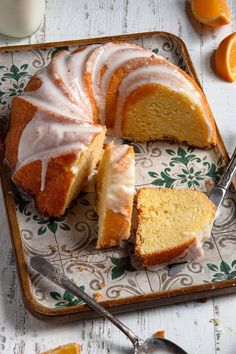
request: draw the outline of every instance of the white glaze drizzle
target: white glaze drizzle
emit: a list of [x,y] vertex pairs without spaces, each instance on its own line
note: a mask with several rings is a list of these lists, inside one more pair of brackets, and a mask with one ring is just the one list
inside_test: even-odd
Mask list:
[[68,111],[52,104],[47,102],[44,102],[36,97],[22,96],[21,98],[31,103],[41,110],[48,111],[50,115],[51,114],[55,113],[56,114],[61,115],[67,118],[68,119],[82,121],[86,121],[84,122],[90,123],[90,119],[82,119],[78,114],[71,111]]
[[40,168],[42,168],[41,175],[41,186],[40,190],[43,191],[44,191],[46,182],[47,166],[48,168],[49,159],[45,159],[47,158],[41,160],[42,167]]
[[64,52],[59,55],[55,58],[54,63],[54,75],[60,79],[62,84],[69,95],[73,96],[74,100],[79,106],[83,108],[84,112],[90,119],[92,122],[92,111],[90,101],[85,88],[84,83],[84,78],[85,64],[88,57],[98,46],[96,45],[91,45],[82,50],[78,52]]
[[[55,108],[59,109],[63,114],[67,114],[76,116],[80,120],[90,121],[91,117],[85,114],[83,107],[81,105],[77,104],[63,92],[62,88],[55,82],[55,78],[53,72],[54,61],[61,60],[60,55],[57,59],[57,57],[46,67],[38,71],[36,76],[40,79],[41,85],[38,89],[33,91],[25,92],[24,96],[33,103],[38,103],[46,109],[55,110]],[[65,52],[62,58],[67,55]]]
[[[100,120],[104,122],[105,95],[112,73],[126,62],[135,58],[155,56],[160,59],[160,64],[141,67],[126,75],[120,86],[115,121],[115,129],[120,135],[121,131],[122,108],[128,95],[139,86],[148,83],[158,83],[189,96],[197,104],[201,104],[201,96],[190,82],[172,65],[165,65],[165,60],[150,51],[136,45],[128,43],[109,43],[102,46],[92,45],[79,52],[72,53],[65,51],[54,58],[48,66],[38,71],[36,76],[41,80],[41,85],[37,90],[25,92],[24,98],[39,107],[38,111],[23,132],[19,144],[17,169],[33,161],[42,160],[42,167],[41,190],[44,190],[48,163],[51,158],[73,151],[82,151],[88,144],[89,140],[93,134],[100,132],[104,128],[85,124],[93,121],[91,104],[84,83],[84,71],[91,73],[92,82],[96,103],[100,110]],[[64,124],[53,117],[64,115],[68,123]],[[128,175],[132,176],[132,166],[124,179],[124,185],[128,184]],[[123,144],[121,150],[114,148],[114,156],[119,153],[124,153],[125,149]],[[104,65],[107,69],[101,78],[101,69]],[[209,126],[209,136],[211,135],[212,125],[205,119]],[[51,148],[49,143],[52,136],[54,136]],[[84,127],[80,121],[84,121]],[[56,84],[59,79],[60,85]],[[75,120],[80,122],[76,125]],[[81,140],[86,137],[84,142]]]
[[18,149],[18,161],[16,166],[16,170],[34,161],[40,160],[42,162],[41,185],[41,190],[44,190],[45,186],[45,181],[47,170],[47,165],[51,158],[54,158],[60,156],[69,152],[73,152],[77,154],[86,149],[95,135],[102,132],[104,127],[78,121],[66,120],[66,117],[54,115],[44,111],[38,111],[30,122],[26,126],[21,137]]
[[[88,61],[86,67],[87,72],[91,74],[91,78],[93,93],[97,107],[99,108],[99,118],[102,123],[104,123],[104,119],[105,101],[106,91],[111,77],[115,70],[122,66],[126,62],[132,59],[143,57],[145,58],[157,55],[142,47],[129,43],[109,43],[105,45],[100,47],[93,52],[92,55]],[[106,70],[105,73],[101,76],[102,70],[105,66]]]
[[209,222],[204,226],[202,228],[198,230],[193,232],[191,231],[182,232],[182,235],[185,237],[193,236],[197,237],[197,239],[201,242],[203,242],[210,238],[213,225],[213,220],[212,220]]
[[134,159],[131,160],[129,165],[125,171],[120,167],[119,163],[125,156],[127,154],[129,147],[128,145],[111,145],[110,149],[111,151],[109,178],[107,189],[106,202],[106,207],[116,213],[120,213],[129,218],[128,212],[126,206],[130,204],[130,200],[131,200],[135,193],[135,176]]
[[189,81],[172,65],[166,65],[163,63],[156,65],[157,64],[137,68],[137,69],[127,74],[123,80],[119,88],[119,93],[117,101],[117,106],[115,116],[115,129],[117,135],[122,135],[121,129],[122,119],[122,113],[124,105],[128,96],[137,88],[143,85],[148,84],[159,84],[169,88],[174,91],[179,92],[186,95],[191,98],[192,102],[197,105],[201,105],[203,109],[207,119],[205,120],[208,127],[208,138],[210,139],[212,132],[213,128],[203,105],[200,104],[202,103],[202,99],[200,94],[195,88],[190,81]]

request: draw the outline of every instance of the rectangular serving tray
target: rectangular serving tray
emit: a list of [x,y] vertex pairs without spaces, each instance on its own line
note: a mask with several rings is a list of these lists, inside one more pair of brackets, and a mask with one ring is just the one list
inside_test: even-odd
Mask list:
[[[61,218],[44,218],[36,211],[32,202],[18,191],[10,181],[2,155],[0,170],[2,183],[11,230],[12,244],[15,252],[24,303],[28,310],[37,318],[65,321],[96,316],[94,312],[70,294],[59,288],[31,270],[27,264],[31,255],[42,255],[57,266],[88,293],[96,298],[106,307],[110,307],[113,312],[121,312],[205,298],[235,292],[236,278],[236,249],[235,192],[229,192],[222,206],[220,215],[215,221],[211,237],[204,245],[204,257],[188,263],[144,268],[134,254],[132,244],[127,244],[123,249],[96,250],[97,218],[94,210],[95,196],[93,183],[83,192]],[[96,43],[121,40],[134,42],[142,45],[165,57],[185,71],[201,86],[184,42],[175,35],[164,32],[151,32],[74,41],[0,48],[0,126],[2,131],[6,128],[12,96],[21,93],[33,73],[47,64],[58,51]],[[228,155],[218,130],[217,131],[217,146],[207,151],[164,142],[151,142],[144,144],[133,144],[136,161],[136,187],[149,186],[184,188],[194,188],[208,192],[219,178],[228,160]]]

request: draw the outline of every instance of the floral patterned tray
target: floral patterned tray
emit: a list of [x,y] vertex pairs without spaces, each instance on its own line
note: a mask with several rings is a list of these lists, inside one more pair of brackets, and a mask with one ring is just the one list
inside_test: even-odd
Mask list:
[[[117,312],[206,297],[235,291],[236,279],[236,248],[235,193],[229,194],[223,204],[220,215],[215,222],[211,238],[204,245],[205,256],[192,262],[148,268],[144,268],[134,254],[132,244],[127,244],[123,249],[112,249],[99,251],[95,249],[97,234],[97,217],[94,211],[95,196],[93,183],[83,192],[63,216],[59,218],[45,218],[38,214],[33,205],[32,201],[23,195],[10,184],[6,169],[2,163],[1,174],[3,187],[12,233],[12,239],[16,254],[23,295],[27,308],[36,316],[43,318],[60,318],[64,320],[94,315],[82,302],[69,293],[59,288],[32,271],[27,265],[29,257],[33,255],[42,255],[59,268],[88,293]],[[205,151],[163,142],[150,142],[146,144],[133,144],[136,156],[136,187],[151,186],[199,189],[207,192],[218,179],[228,158],[219,134],[217,148]],[[0,125],[2,133],[7,130],[9,111],[12,97],[21,93],[33,73],[47,64],[57,52],[66,48],[77,47],[87,41],[78,41],[71,43],[48,44],[43,48],[34,45],[26,48],[9,48],[0,52]],[[162,55],[186,71],[197,81],[197,77],[184,43],[177,37],[169,33],[157,32],[115,38],[129,40],[143,45]],[[99,42],[113,40],[115,37],[99,39]],[[96,42],[96,40],[90,40],[86,43]]]

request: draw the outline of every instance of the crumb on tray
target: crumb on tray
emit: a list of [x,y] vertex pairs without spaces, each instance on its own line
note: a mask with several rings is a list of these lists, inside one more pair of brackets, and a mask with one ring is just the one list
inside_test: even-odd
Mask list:
[[102,293],[99,291],[98,291],[94,293],[93,297],[95,301],[100,301],[102,298]]
[[160,331],[155,332],[153,336],[155,337],[164,338],[165,338],[165,331],[164,330],[160,330]]

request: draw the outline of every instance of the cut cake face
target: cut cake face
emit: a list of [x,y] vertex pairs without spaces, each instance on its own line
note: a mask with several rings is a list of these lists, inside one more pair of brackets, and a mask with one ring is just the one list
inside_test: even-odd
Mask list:
[[148,266],[157,264],[166,263],[177,259],[183,255],[189,253],[188,258],[194,258],[202,255],[202,251],[201,242],[207,239],[210,234],[215,214],[215,206],[204,193],[194,190],[183,190],[152,188],[145,188],[138,191],[137,202],[138,218],[135,250],[137,255],[139,255],[144,265]]

